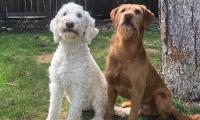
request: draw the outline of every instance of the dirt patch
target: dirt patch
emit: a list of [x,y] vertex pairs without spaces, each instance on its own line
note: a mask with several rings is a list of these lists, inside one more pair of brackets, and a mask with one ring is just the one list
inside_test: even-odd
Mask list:
[[191,102],[184,103],[185,108],[190,109],[194,107],[200,107],[200,102],[198,100],[197,102],[195,101]]
[[46,55],[41,55],[37,56],[36,60],[37,60],[38,63],[47,63],[51,62],[52,58],[53,58],[53,54],[48,54]]
[[155,49],[148,48],[144,50],[146,50],[146,52],[151,52],[157,54],[155,53],[159,53],[159,51]]
[[45,32],[49,32],[49,27],[50,21],[48,21],[48,20],[44,18],[45,19],[12,19],[4,20],[0,20],[0,32],[27,32],[25,33],[38,32],[40,33]]
[[160,45],[160,41],[152,40],[154,41],[150,41],[148,44],[148,45],[152,45],[155,46]]
[[[4,20],[0,20],[0,33],[3,32],[9,33],[12,32],[25,32],[29,33],[36,32],[42,33],[43,32],[49,32],[49,28],[50,20],[45,19],[47,18],[44,18],[40,19],[12,19]],[[109,19],[97,19],[95,22],[96,27],[98,28],[100,32],[111,32],[115,30],[114,26],[111,20]]]

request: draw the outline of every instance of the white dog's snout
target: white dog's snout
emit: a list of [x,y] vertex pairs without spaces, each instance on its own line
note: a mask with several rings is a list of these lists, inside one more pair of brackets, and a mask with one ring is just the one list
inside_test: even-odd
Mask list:
[[68,21],[66,23],[66,27],[71,29],[72,28],[74,27],[74,22]]

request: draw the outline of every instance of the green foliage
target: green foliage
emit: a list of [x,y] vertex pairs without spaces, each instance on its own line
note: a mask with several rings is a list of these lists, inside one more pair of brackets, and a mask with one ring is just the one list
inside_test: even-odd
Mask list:
[[156,33],[160,33],[161,32],[159,28],[160,28],[160,26],[158,22],[153,22],[153,24],[145,30],[150,31]]

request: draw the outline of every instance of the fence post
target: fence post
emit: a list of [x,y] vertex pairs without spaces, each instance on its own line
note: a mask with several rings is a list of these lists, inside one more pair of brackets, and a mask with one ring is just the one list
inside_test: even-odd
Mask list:
[[0,18],[7,18],[6,9],[5,4],[5,0],[0,0]]
[[50,16],[49,11],[50,11],[49,6],[49,0],[44,0],[45,11],[48,22],[50,20]]
[[93,0],[92,3],[92,12],[91,16],[96,16],[97,14],[97,10],[98,0]]

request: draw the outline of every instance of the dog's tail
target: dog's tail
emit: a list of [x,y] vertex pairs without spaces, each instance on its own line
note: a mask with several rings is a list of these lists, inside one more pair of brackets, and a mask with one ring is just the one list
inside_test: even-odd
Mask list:
[[178,120],[200,120],[200,114],[192,115],[193,116],[188,116],[184,115],[177,110],[172,106],[172,111],[171,112],[174,117]]
[[114,111],[115,115],[117,115],[123,117],[129,116],[130,112],[130,107],[124,108],[116,106],[114,106]]
[[[178,120],[200,120],[200,114],[192,115],[193,116],[188,116],[184,115],[178,111],[172,106],[171,114]],[[125,102],[123,103],[122,103],[121,107],[123,108],[130,107],[131,106],[131,102]]]
[[121,106],[122,108],[131,107],[131,102],[123,102]]

